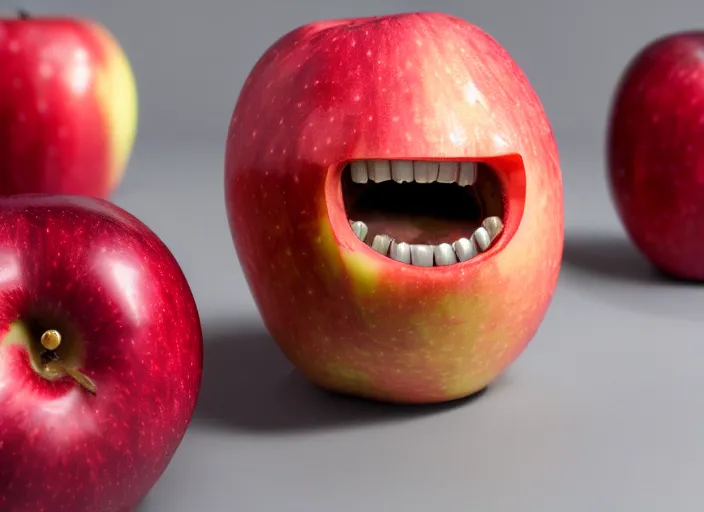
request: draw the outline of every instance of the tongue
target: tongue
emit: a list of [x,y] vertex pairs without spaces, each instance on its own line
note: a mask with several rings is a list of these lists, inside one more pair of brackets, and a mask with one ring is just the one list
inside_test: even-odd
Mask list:
[[365,214],[362,218],[354,219],[364,221],[368,228],[367,242],[371,243],[375,235],[384,234],[399,242],[405,242],[411,244],[427,244],[436,245],[444,242],[451,243],[460,238],[464,237],[469,238],[481,223],[463,219],[453,220],[427,216],[381,213],[370,213]]

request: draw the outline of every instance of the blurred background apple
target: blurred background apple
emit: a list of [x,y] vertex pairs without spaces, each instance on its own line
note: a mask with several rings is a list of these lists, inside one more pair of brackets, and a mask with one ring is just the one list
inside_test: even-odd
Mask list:
[[616,89],[610,115],[607,152],[609,184],[619,217],[635,245],[655,267],[672,276],[687,279],[704,280],[704,30],[673,33],[663,36],[644,46],[634,57],[623,73],[621,81]]
[[77,194],[109,198],[121,181],[131,154],[138,124],[138,104],[136,83],[128,58],[114,36],[98,22],[89,19],[60,15],[34,16],[26,12],[18,12],[16,16],[0,18],[0,195],[37,192]]

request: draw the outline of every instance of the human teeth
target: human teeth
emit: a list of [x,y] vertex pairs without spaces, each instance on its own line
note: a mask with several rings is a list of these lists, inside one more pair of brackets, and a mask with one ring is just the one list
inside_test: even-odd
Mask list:
[[437,181],[440,183],[453,183],[457,182],[459,167],[458,163],[454,162],[439,162],[439,171]]
[[478,254],[478,250],[474,238],[469,239],[465,238],[460,238],[452,244],[452,246],[460,262],[468,260],[472,258]]
[[472,185],[476,182],[477,176],[477,166],[475,162],[463,162],[459,164],[459,176],[457,182],[460,186],[465,186]]
[[[446,266],[469,260],[489,249],[505,227],[501,218],[496,215],[484,219],[471,236],[461,238],[451,243],[427,244],[412,244],[394,240],[388,235],[381,234],[372,237],[366,224],[361,221],[349,221],[352,229],[358,239],[370,246],[375,251],[396,261],[421,267]],[[364,184],[368,182],[380,183],[392,180],[398,183],[406,182],[456,184],[463,187],[474,186],[480,178],[478,162],[429,161],[425,160],[377,160],[352,161],[348,164],[353,183]]]
[[396,160],[391,162],[391,171],[393,179],[398,183],[408,182],[412,182],[414,178],[413,165],[412,161],[406,161]]
[[487,230],[483,227],[477,228],[472,236],[475,240],[479,249],[482,251],[484,251],[488,248],[491,243],[491,238]]
[[428,183],[431,183],[436,182],[439,174],[439,163],[437,162],[428,162]]
[[391,242],[391,238],[386,235],[375,235],[372,245],[372,249],[385,256],[388,254]]
[[[497,236],[503,229],[503,221],[498,217],[487,217],[469,238],[461,238],[452,243],[441,243],[437,245],[426,245],[422,244],[412,245],[405,242],[397,242],[387,235],[383,234],[374,236],[371,246],[373,250],[396,261],[421,267],[446,266],[469,260],[488,249]],[[351,227],[356,236],[364,243],[367,239],[369,231],[368,226],[362,221],[349,221]]]
[[385,160],[374,160],[369,162],[369,179],[376,183],[379,183],[387,181],[391,179],[391,166],[389,161]]
[[503,223],[500,218],[496,216],[486,218],[482,223],[482,225],[486,230],[490,237],[491,241],[495,240],[500,233],[503,229]]
[[438,171],[438,164],[433,162],[423,161],[417,161],[413,163],[414,169],[414,178],[417,183],[431,183],[437,181]]
[[432,245],[410,245],[411,261],[414,266],[430,267],[433,266],[433,262],[434,250]]
[[351,223],[351,227],[356,236],[362,241],[365,241],[368,233],[368,227],[364,222],[360,221],[356,221]]
[[367,183],[368,179],[368,173],[367,166],[365,161],[353,161],[351,165],[351,172],[352,182],[362,184]]
[[403,242],[397,243],[396,241],[392,241],[390,248],[390,257],[395,260],[405,263],[411,263],[411,256],[410,247],[408,243]]
[[415,161],[405,160],[370,160],[366,161],[352,161],[351,166],[352,181],[356,183],[365,183],[369,180],[378,183],[384,182],[392,179],[399,183],[409,182],[426,183],[440,182],[445,184],[456,183],[462,186],[470,186],[476,183],[478,176],[478,164],[474,162],[451,162],[447,161],[435,162],[420,160]]
[[435,264],[439,266],[444,266],[453,264],[458,262],[457,261],[456,255],[451,245],[446,243],[435,246],[434,251]]

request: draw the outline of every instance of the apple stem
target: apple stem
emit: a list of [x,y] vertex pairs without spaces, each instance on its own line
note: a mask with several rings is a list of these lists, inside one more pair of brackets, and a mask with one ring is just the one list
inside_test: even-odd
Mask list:
[[68,368],[64,368],[65,373],[71,377],[80,385],[90,393],[96,396],[97,392],[97,387],[94,381],[84,374],[77,370],[70,369]]
[[80,371],[66,367],[64,364],[57,360],[47,363],[44,369],[58,373],[62,373],[72,378],[85,389],[92,394],[97,394],[97,387],[94,381]]
[[40,342],[44,348],[50,351],[55,351],[60,345],[62,341],[61,334],[57,331],[52,329],[45,332],[42,334]]
[[89,377],[77,370],[68,367],[61,362],[55,351],[59,348],[62,342],[62,337],[59,331],[51,329],[43,333],[40,340],[41,344],[46,351],[43,355],[45,359],[48,359],[44,367],[45,371],[56,374],[69,376],[84,388],[92,394],[96,394],[97,388],[95,384]]
[[26,10],[22,9],[19,9],[18,12],[18,18],[21,20],[27,20],[31,18],[31,17],[30,13]]

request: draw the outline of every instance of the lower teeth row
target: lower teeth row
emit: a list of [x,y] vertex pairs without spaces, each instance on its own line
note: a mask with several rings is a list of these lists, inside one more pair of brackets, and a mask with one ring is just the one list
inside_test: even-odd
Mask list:
[[[399,242],[384,234],[376,235],[371,244],[371,248],[381,254],[400,262],[422,267],[445,266],[468,260],[487,250],[503,230],[503,222],[499,217],[493,216],[485,219],[469,238],[461,238],[452,243],[443,243],[435,245],[410,244],[403,242]],[[349,221],[355,234],[362,242],[366,242],[368,228],[363,221]]]

